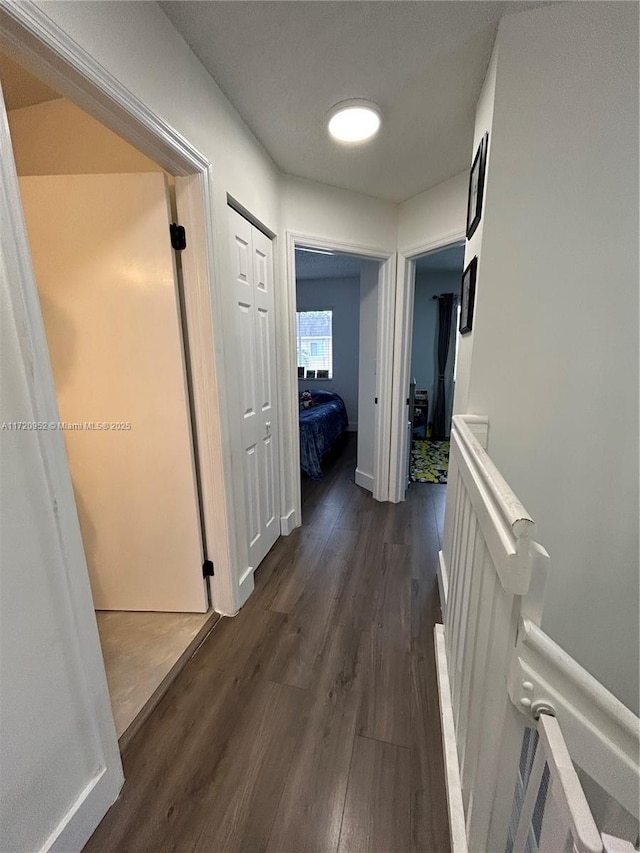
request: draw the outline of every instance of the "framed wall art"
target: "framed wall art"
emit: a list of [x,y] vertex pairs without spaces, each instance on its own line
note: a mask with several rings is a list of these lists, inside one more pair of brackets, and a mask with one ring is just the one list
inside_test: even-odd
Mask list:
[[460,305],[460,319],[459,332],[464,335],[472,330],[477,270],[477,257],[474,257],[464,271],[462,278]]
[[481,219],[486,164],[488,147],[488,133],[485,133],[480,143],[476,152],[470,174],[468,196],[468,202],[466,236],[468,240],[474,233]]

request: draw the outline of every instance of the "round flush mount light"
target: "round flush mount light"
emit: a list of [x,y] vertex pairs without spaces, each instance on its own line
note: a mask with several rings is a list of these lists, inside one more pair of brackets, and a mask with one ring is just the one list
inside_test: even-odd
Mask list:
[[370,101],[359,99],[353,99],[335,104],[328,113],[328,129],[331,136],[338,141],[346,143],[357,143],[366,141],[375,135],[379,129],[382,121],[382,115],[380,109]]

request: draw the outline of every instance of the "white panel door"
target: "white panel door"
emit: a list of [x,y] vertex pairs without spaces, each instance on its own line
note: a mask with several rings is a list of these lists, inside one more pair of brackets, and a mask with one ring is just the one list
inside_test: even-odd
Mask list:
[[[79,851],[115,799],[124,782],[63,439],[58,431],[7,428],[0,430],[1,475],[0,480],[0,709],[0,848],[4,851]],[[0,407],[0,422],[43,425],[59,418],[37,293],[31,266],[3,100],[0,92]]]
[[208,606],[202,574],[202,546],[174,255],[169,240],[169,199],[163,174],[142,174],[21,177],[20,188],[62,421],[82,427],[65,430],[64,434],[96,609],[204,612]]
[[242,471],[247,529],[248,563],[245,572],[256,568],[280,535],[279,515],[277,508],[279,489],[279,465],[277,432],[275,332],[272,243],[267,237],[230,207],[229,212],[231,247],[234,269],[234,299],[238,348],[243,464]]

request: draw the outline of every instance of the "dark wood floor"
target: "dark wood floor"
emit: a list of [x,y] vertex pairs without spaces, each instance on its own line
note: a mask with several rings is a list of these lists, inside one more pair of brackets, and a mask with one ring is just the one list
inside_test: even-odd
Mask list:
[[436,569],[444,505],[444,486],[412,485],[404,504],[379,504],[353,483],[356,444],[352,436],[341,454],[332,460],[322,483],[303,482],[303,527],[279,541],[256,573],[256,591],[236,619],[222,619],[168,691],[123,756],[126,780],[123,791],[84,851],[242,853],[336,853],[438,853],[449,849],[433,640],[433,622],[440,621]]

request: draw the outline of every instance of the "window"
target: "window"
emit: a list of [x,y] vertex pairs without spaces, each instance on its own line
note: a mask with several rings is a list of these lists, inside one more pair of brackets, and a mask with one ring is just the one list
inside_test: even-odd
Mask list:
[[297,361],[298,367],[313,371],[323,370],[328,371],[327,378],[332,378],[333,371],[332,356],[332,311],[328,310],[298,311],[296,317],[297,351]]

